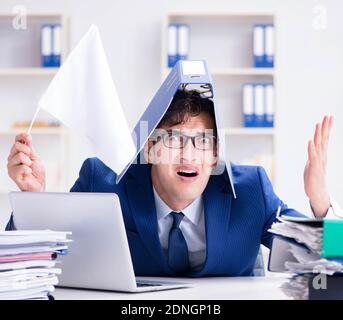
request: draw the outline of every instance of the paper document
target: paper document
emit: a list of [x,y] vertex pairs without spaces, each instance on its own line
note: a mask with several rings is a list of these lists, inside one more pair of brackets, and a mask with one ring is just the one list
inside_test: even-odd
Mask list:
[[50,252],[56,252],[63,251],[68,249],[68,246],[64,245],[59,245],[41,246],[29,244],[29,245],[10,247],[5,247],[5,248],[0,246],[0,257],[3,256],[21,254],[29,253]]
[[[311,249],[315,252],[321,254],[322,244],[323,227],[317,228],[309,225],[293,222],[295,220],[294,218],[290,221],[283,217],[279,217],[278,220],[282,223],[274,223],[271,229],[268,230],[269,232],[294,239],[300,243],[304,243],[307,247]],[[305,221],[309,221],[309,219],[303,220],[298,220],[303,222]]]
[[268,231],[279,236],[273,240],[273,243],[271,252],[272,260],[276,260],[283,261],[285,271],[298,274],[309,273],[322,273],[331,275],[337,272],[343,272],[343,266],[339,261],[322,258],[323,221],[321,220],[305,218],[283,217],[278,217],[279,222],[274,223]]
[[0,232],[0,245],[3,249],[5,246],[9,246],[25,244],[26,245],[36,243],[52,243],[56,244],[57,243],[62,244],[67,243],[72,241],[66,237],[72,233],[70,232],[55,232],[48,230],[36,231],[22,230],[19,231],[8,231]]
[[7,279],[13,277],[25,275],[23,276],[33,276],[37,277],[42,276],[53,274],[61,274],[62,269],[56,268],[40,268],[34,267],[36,268],[19,269],[4,271],[0,272],[0,280],[1,278],[5,278]]
[[[37,105],[47,111],[82,139],[87,142],[92,152],[110,168],[118,174],[123,170],[133,157],[136,149],[114,85],[97,26],[92,25],[88,31],[65,61]],[[30,129],[39,110],[38,108],[30,127]]]
[[0,280],[0,292],[9,291],[14,291],[22,289],[26,289],[38,287],[48,285],[56,285],[58,284],[58,280],[57,276],[53,275],[52,275],[50,276],[49,276],[38,278],[17,281],[14,286],[13,281]]
[[276,219],[280,222],[274,222],[268,231],[276,235],[273,239],[270,254],[268,267],[270,271],[279,272],[285,272],[293,275],[293,277],[288,279],[281,287],[284,292],[289,296],[296,299],[309,299],[309,277],[318,275],[326,278],[334,275],[343,273],[343,264],[341,259],[331,259],[323,258],[323,237],[327,231],[326,221],[322,219],[313,219],[302,217],[281,216]]
[[0,300],[15,300],[34,299],[42,299],[47,300],[48,298],[48,294],[50,294],[55,291],[55,287],[52,285],[43,285],[45,286],[41,286],[34,288],[25,289],[7,292],[0,292]]
[[67,243],[72,241],[66,237],[72,233],[68,232],[45,230],[16,230],[14,231],[4,231],[0,232],[0,299],[51,299],[54,287],[58,282],[58,276],[63,271],[59,268],[55,268],[56,264],[61,264],[57,259],[59,254],[65,254],[68,248]]
[[1,256],[0,257],[0,262],[14,262],[18,261],[35,260],[52,260],[56,259],[57,255],[56,253],[52,252],[44,252],[40,253],[22,254],[17,255]]
[[57,261],[45,260],[33,260],[31,261],[14,262],[2,263],[0,265],[0,271],[3,270],[23,269],[24,268],[42,267],[46,267],[50,268],[55,266],[56,262]]

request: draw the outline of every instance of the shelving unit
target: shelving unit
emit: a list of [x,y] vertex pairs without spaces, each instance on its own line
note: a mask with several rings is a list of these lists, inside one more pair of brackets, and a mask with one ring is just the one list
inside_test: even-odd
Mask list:
[[[6,115],[0,123],[0,164],[2,168],[6,168],[7,158],[16,135],[22,132],[27,132],[27,128],[12,128],[14,122],[30,121],[37,107],[38,100],[45,91],[54,75],[58,72],[58,68],[41,68],[40,53],[40,32],[42,24],[53,23],[61,24],[61,64],[65,59],[69,50],[69,27],[68,18],[62,14],[41,13],[39,14],[28,14],[27,19],[27,30],[14,30],[12,23],[14,14],[0,14],[0,39],[2,46],[0,53],[0,87],[4,88],[0,92],[0,108],[7,110],[1,114]],[[46,184],[47,191],[66,191],[68,186],[66,185],[67,179],[66,175],[69,159],[69,133],[65,127],[33,127],[31,133],[33,137],[35,150],[39,153],[46,168],[47,177]],[[5,195],[10,191],[19,190],[3,169],[0,173],[0,194]],[[46,113],[40,112],[37,120],[54,121],[52,117]],[[16,95],[16,105],[12,105],[13,95]]]
[[6,68],[0,69],[0,76],[53,76],[57,73],[58,69],[54,68],[42,68],[36,67],[38,68]]
[[[50,128],[33,128],[31,131],[31,135],[59,135],[66,134],[67,132],[65,128],[61,126],[62,127]],[[12,135],[10,136],[16,135],[20,133],[28,131],[27,130],[27,128],[10,128],[12,129],[1,131],[0,130],[0,135]]]
[[274,128],[245,128],[239,127],[237,128],[225,128],[225,134],[230,135],[245,135],[264,136],[271,136],[275,135],[275,131]]
[[[227,76],[238,77],[257,76],[274,76],[275,71],[273,70],[275,69],[267,68],[211,68],[210,72],[212,76]],[[164,68],[162,77],[163,79],[169,74],[170,70],[170,68]]]
[[[276,16],[269,12],[258,13],[248,12],[218,13],[214,12],[210,13],[176,12],[167,15],[162,24],[161,76],[164,80],[170,70],[167,65],[168,24],[173,23],[180,23],[189,25],[190,30],[189,51],[188,60],[205,60],[209,69],[214,83],[216,95],[215,99],[219,113],[220,121],[224,127],[226,140],[225,142],[230,158],[233,163],[263,165],[272,181],[275,179],[275,148],[277,137],[277,117],[276,96],[274,97],[275,111],[273,128],[243,128],[242,97],[242,84],[252,82],[273,83],[275,92],[277,92],[277,68],[255,68],[253,64],[253,25],[259,23],[273,23],[277,32]],[[276,60],[278,55],[275,53]]]
[[210,70],[211,74],[215,76],[273,76],[274,74],[274,70],[269,68],[234,68],[228,69],[222,68],[224,69],[214,69]]
[[0,75],[8,76],[7,71],[14,71],[18,72],[18,75],[22,75],[21,72],[27,73],[37,69],[38,72],[42,72],[41,67],[40,56],[40,29],[43,24],[56,23],[61,24],[61,45],[62,49],[61,56],[61,61],[64,61],[69,51],[69,22],[67,16],[60,14],[43,13],[41,14],[29,14],[26,19],[27,23],[27,28],[24,30],[18,29],[20,30],[15,30],[12,23],[16,16],[12,14],[0,14],[0,38],[2,41],[0,55]]

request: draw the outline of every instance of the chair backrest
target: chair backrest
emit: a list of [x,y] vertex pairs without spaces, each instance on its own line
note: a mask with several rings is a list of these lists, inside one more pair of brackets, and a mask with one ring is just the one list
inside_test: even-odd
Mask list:
[[265,272],[264,261],[262,252],[261,247],[260,247],[257,258],[255,263],[254,272],[253,270],[254,276],[265,276]]

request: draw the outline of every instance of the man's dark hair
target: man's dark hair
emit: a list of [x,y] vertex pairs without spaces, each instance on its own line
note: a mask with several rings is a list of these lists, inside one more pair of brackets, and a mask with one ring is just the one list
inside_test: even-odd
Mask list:
[[178,124],[182,124],[186,122],[189,117],[193,117],[198,115],[203,112],[207,113],[212,117],[214,124],[214,135],[217,136],[217,131],[215,119],[214,106],[213,101],[209,98],[202,97],[197,90],[178,90],[174,96],[172,101],[167,111],[162,119],[158,125],[157,128],[164,126],[170,127]]

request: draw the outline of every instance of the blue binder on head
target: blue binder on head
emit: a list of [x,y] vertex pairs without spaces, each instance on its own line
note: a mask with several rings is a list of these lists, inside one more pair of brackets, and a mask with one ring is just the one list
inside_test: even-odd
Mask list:
[[[202,94],[212,99],[214,104],[215,115],[218,114],[215,101],[215,94],[211,77],[208,71],[205,61],[182,60],[178,61],[162,84],[135,126],[132,133],[132,137],[136,144],[136,153],[131,161],[121,173],[117,175],[117,184],[130,166],[137,158],[144,146],[146,142],[157,126],[166,112],[177,90],[182,88],[187,85],[187,89],[196,89],[204,93]],[[234,197],[236,197],[232,176],[230,163],[227,155],[223,151],[225,140],[224,131],[219,123],[217,115],[215,118],[218,131],[219,151],[219,158],[217,167],[214,174],[219,174],[224,171],[226,166],[230,181],[231,187]],[[140,156],[140,163],[144,163],[144,158],[142,154]]]

